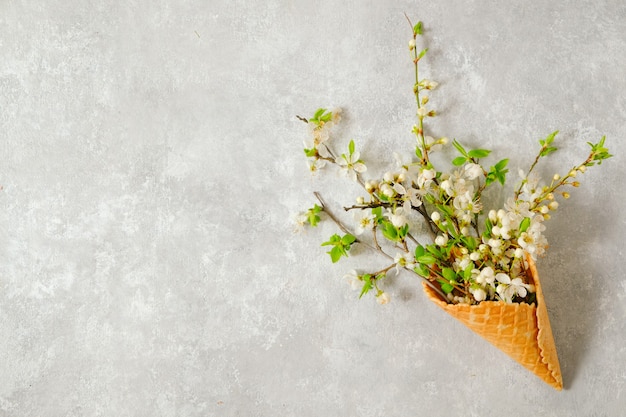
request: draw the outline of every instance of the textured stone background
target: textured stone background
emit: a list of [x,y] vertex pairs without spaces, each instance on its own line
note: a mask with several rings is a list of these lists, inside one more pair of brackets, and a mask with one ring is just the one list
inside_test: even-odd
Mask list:
[[[624,163],[626,128],[626,7],[623,1],[546,1],[507,4],[484,0],[462,2],[300,1],[133,1],[121,3],[69,0],[0,2],[0,198],[0,416],[448,416],[455,415],[620,416],[626,401],[626,288],[624,277]],[[311,179],[300,148],[307,130],[293,115],[307,115],[320,106],[342,106],[346,112],[336,145],[343,147],[354,137],[374,176],[393,163],[392,150],[411,152],[414,114],[407,43],[411,32],[402,12],[426,22],[425,44],[431,49],[423,73],[442,84],[430,99],[442,116],[429,126],[432,132],[511,156],[511,169],[529,166],[538,139],[559,128],[561,150],[539,170],[549,177],[559,167],[569,167],[586,156],[586,142],[606,134],[615,158],[584,176],[583,185],[549,222],[550,253],[539,264],[567,389],[556,392],[427,302],[413,276],[401,274],[386,283],[393,303],[380,307],[371,297],[360,301],[341,276],[358,262],[355,257],[332,266],[319,244],[335,230],[330,223],[302,234],[293,233],[292,215],[314,204],[312,190],[321,190],[334,207],[350,203],[359,190],[331,172]],[[381,259],[359,250],[364,262],[377,266]]]

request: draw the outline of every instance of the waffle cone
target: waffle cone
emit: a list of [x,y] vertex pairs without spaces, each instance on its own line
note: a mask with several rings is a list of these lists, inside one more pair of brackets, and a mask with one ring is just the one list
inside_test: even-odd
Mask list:
[[527,257],[530,272],[536,288],[536,305],[529,305],[525,303],[516,303],[508,304],[501,301],[484,301],[476,305],[456,304],[449,304],[443,301],[434,290],[424,283],[424,290],[429,298],[437,305],[515,360],[557,390],[561,390],[563,385],[559,362],[547,311],[535,264],[531,258]]

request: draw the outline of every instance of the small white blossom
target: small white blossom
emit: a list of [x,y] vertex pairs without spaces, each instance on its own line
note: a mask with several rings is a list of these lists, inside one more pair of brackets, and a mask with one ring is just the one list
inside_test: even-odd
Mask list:
[[404,209],[402,208],[398,208],[392,212],[388,212],[387,215],[389,219],[395,227],[402,227],[408,223],[408,221],[405,215]]
[[389,295],[387,293],[383,292],[381,292],[376,298],[378,304],[383,305],[387,304],[389,303],[391,299]]
[[367,230],[373,230],[375,216],[368,211],[364,210],[360,210],[359,212],[355,213],[355,221],[356,225],[355,234],[360,235]]
[[521,278],[518,277],[511,280],[508,274],[500,273],[496,275],[496,278],[500,284],[497,286],[496,291],[504,302],[511,303],[514,296],[517,295],[523,298],[527,296],[529,286],[528,284],[524,284]]
[[464,170],[464,176],[470,180],[474,180],[483,174],[483,171],[481,166],[477,164],[471,163],[469,163],[465,165]]
[[420,188],[427,188],[436,176],[436,171],[433,169],[422,169],[418,176],[417,183]]
[[415,266],[415,261],[414,257],[411,253],[407,252],[397,252],[394,258],[394,262],[396,265],[396,272],[399,273],[401,269],[405,267],[412,270]]
[[359,152],[354,152],[353,154],[349,155],[342,154],[341,157],[336,157],[336,162],[340,167],[341,171],[351,179],[356,182],[357,178],[357,173],[362,173],[367,170],[366,166],[359,160],[360,154]]
[[492,268],[488,266],[488,267],[483,268],[475,279],[476,282],[480,284],[493,284],[495,281],[495,274],[493,268]]
[[486,291],[484,289],[480,288],[475,288],[477,289],[470,289],[470,291],[474,297],[474,299],[478,302],[484,301],[486,299],[487,295]]
[[349,272],[344,275],[344,279],[346,279],[353,290],[356,290],[361,288],[362,284],[360,277],[356,271],[354,270],[350,270]]

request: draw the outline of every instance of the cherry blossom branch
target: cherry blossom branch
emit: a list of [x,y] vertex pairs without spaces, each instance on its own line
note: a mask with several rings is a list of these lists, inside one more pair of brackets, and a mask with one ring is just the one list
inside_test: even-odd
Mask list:
[[[344,233],[353,235],[343,224],[328,208],[321,196],[319,192],[314,192],[315,196],[319,202],[323,210],[328,216],[339,228]],[[405,267],[402,268],[420,277],[430,287],[448,304],[449,301],[443,292],[429,280],[423,277],[413,270]],[[365,242],[360,239],[356,238],[355,241],[373,250],[378,252],[384,256],[389,259],[394,260],[394,266],[395,264],[395,259],[381,249],[377,242],[375,247]]]

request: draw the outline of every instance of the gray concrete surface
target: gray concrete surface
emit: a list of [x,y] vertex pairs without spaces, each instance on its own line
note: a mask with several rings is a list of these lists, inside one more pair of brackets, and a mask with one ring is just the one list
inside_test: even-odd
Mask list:
[[[626,403],[626,283],[624,279],[624,163],[626,128],[626,7],[622,1],[457,2],[303,1],[134,1],[123,3],[72,0],[39,2],[0,1],[0,198],[0,416],[618,416]],[[586,152],[585,142],[606,134],[615,158],[584,176],[582,186],[548,223],[549,255],[538,262],[567,389],[559,394],[427,302],[413,277],[402,274],[386,283],[393,302],[381,307],[371,298],[360,300],[341,277],[359,258],[331,265],[319,244],[335,230],[329,223],[300,235],[293,232],[292,215],[314,203],[312,191],[321,190],[334,207],[348,203],[358,190],[332,172],[311,179],[300,148],[307,131],[294,115],[307,115],[320,106],[342,106],[346,111],[339,144],[354,138],[375,175],[393,162],[392,150],[410,151],[414,110],[407,45],[411,32],[402,12],[426,23],[425,41],[431,52],[423,73],[442,83],[430,100],[441,113],[431,131],[510,156],[512,169],[529,165],[536,140],[559,128],[561,150],[540,169],[547,175],[577,162]],[[379,260],[362,250],[360,260],[378,265]]]

